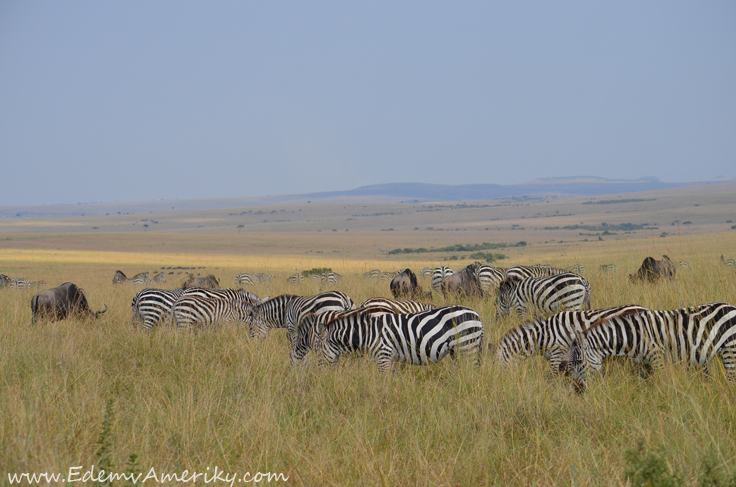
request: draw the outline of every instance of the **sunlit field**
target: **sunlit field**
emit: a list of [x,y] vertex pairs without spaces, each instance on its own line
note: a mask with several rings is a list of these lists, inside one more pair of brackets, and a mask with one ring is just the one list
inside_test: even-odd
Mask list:
[[[10,248],[0,250],[0,274],[46,281],[49,288],[71,280],[83,288],[93,311],[110,307],[99,319],[31,323],[30,301],[35,291],[0,290],[0,463],[5,484],[8,472],[66,472],[73,466],[108,465],[113,471],[170,472],[220,470],[241,476],[246,472],[283,472],[294,485],[625,485],[625,452],[642,439],[647,448],[660,454],[689,484],[696,485],[705,459],[716,459],[728,471],[736,471],[736,384],[728,384],[719,365],[711,367],[711,377],[675,364],[644,380],[627,361],[611,362],[589,382],[587,393],[578,396],[564,378],[552,378],[543,358],[526,359],[502,370],[487,352],[481,367],[448,359],[432,366],[402,366],[394,373],[380,373],[371,359],[343,356],[338,366],[319,368],[311,352],[304,367],[292,369],[284,330],[272,331],[265,341],[249,341],[245,325],[230,323],[214,328],[183,332],[165,325],[144,333],[131,324],[131,299],[140,288],[110,282],[117,268],[129,275],[179,266],[197,269],[163,269],[168,280],[162,287],[177,288],[188,272],[217,275],[223,287],[234,287],[237,272],[266,272],[275,275],[269,284],[248,289],[263,297],[285,293],[310,294],[329,289],[316,283],[287,284],[286,276],[311,267],[328,267],[344,276],[335,288],[348,294],[358,304],[373,296],[390,296],[388,283],[363,280],[362,273],[375,267],[385,271],[446,265],[460,269],[471,260],[362,258],[292,253],[271,254],[212,252],[204,246],[179,252],[95,251]],[[660,310],[720,301],[736,304],[736,273],[719,262],[720,253],[736,254],[736,232],[693,236],[529,246],[502,250],[506,258],[492,265],[547,263],[562,267],[581,264],[592,287],[593,308],[633,303]],[[662,254],[689,263],[672,282],[632,285],[627,278],[648,254],[660,259]],[[476,309],[482,318],[489,343],[523,320],[515,317],[496,322],[493,299],[447,297],[434,293],[435,304],[460,303]],[[600,273],[600,264],[617,263],[619,272]],[[187,233],[171,234],[172,246],[187,240]],[[377,243],[382,235],[366,233],[365,237]],[[430,279],[418,277],[425,290]]]

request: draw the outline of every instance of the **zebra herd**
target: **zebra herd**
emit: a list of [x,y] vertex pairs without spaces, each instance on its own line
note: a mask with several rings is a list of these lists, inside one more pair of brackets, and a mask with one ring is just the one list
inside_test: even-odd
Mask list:
[[[603,357],[628,356],[643,369],[660,369],[665,361],[682,363],[708,370],[708,363],[717,356],[721,358],[728,379],[736,383],[736,307],[723,303],[714,303],[672,310],[653,310],[634,304],[591,310],[591,291],[589,282],[579,274],[547,265],[492,268],[487,282],[496,289],[496,319],[514,312],[521,315],[533,311],[535,316],[506,332],[497,343],[488,345],[500,366],[506,367],[519,358],[539,355],[548,360],[553,373],[569,375],[578,391],[584,390],[589,376],[600,370]],[[249,339],[266,339],[270,330],[284,328],[287,333],[290,361],[295,366],[303,364],[309,351],[314,351],[319,365],[337,363],[342,354],[363,354],[374,359],[380,370],[389,370],[397,363],[423,365],[438,361],[446,356],[469,355],[475,363],[480,363],[490,323],[484,324],[476,310],[456,304],[442,307],[410,300],[371,298],[359,306],[342,291],[330,291],[311,296],[286,294],[264,299],[242,289],[215,290],[194,288],[185,290],[143,289],[132,301],[133,320],[144,330],[168,321],[181,328],[207,327],[220,322],[239,322],[247,325]],[[432,278],[441,274],[443,281],[452,275],[443,267],[432,270]]]

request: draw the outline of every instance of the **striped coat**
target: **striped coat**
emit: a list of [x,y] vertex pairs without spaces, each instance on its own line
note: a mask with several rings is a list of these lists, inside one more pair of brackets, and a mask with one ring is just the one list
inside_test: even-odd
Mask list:
[[478,314],[472,309],[460,306],[448,306],[411,314],[386,314],[374,316],[367,312],[353,314],[339,318],[321,327],[318,324],[319,346],[321,362],[336,363],[342,353],[363,353],[376,360],[380,370],[389,370],[394,363],[407,363],[417,365],[424,365],[441,360],[448,354],[472,355],[476,363],[480,363],[484,333],[483,325]]
[[543,313],[553,313],[566,310],[575,310],[590,309],[590,285],[585,278],[573,273],[565,273],[547,277],[531,278],[520,281],[508,278],[502,282],[499,288],[496,301],[497,311],[497,316],[506,316],[513,310],[520,315],[533,310],[537,310]]
[[736,382],[736,307],[723,303],[712,303],[673,310],[652,310],[605,321],[591,327],[583,332],[576,332],[576,338],[561,366],[571,375],[578,390],[584,390],[588,375],[600,370],[603,359],[610,356],[629,356],[637,362],[651,365],[653,369],[660,369],[664,362],[681,363],[706,370],[709,362],[719,355],[722,360],[727,378],[732,382]]
[[168,319],[171,315],[174,303],[182,294],[182,289],[166,290],[147,288],[138,292],[134,297],[131,304],[133,315],[132,321],[134,325],[140,326],[142,330],[147,330]]
[[226,289],[190,288],[185,290],[179,298],[174,303],[172,311],[174,323],[179,327],[187,327],[195,326],[204,327],[227,321],[247,322],[250,310],[262,301],[254,294],[244,290]]

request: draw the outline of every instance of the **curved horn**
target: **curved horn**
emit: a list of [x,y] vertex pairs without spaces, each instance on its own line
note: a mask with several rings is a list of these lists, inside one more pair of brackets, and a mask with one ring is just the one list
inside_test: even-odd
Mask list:
[[107,305],[105,303],[105,309],[94,313],[95,314],[95,318],[96,320],[99,316],[100,315],[106,312],[108,309]]

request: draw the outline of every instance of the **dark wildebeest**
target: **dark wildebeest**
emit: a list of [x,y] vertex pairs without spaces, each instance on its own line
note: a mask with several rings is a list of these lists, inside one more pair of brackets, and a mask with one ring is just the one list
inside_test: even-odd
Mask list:
[[395,298],[406,297],[414,297],[422,294],[417,281],[416,275],[408,268],[399,272],[392,280],[390,284],[390,290]]
[[97,317],[108,310],[106,304],[104,310],[96,312],[91,311],[83,291],[71,282],[67,282],[58,287],[41,291],[32,298],[31,305],[33,317],[31,321],[35,322],[37,318],[44,317],[54,321],[64,319],[71,315]]
[[654,282],[658,280],[662,277],[666,277],[670,279],[675,278],[676,267],[667,255],[663,255],[663,259],[658,261],[651,257],[645,258],[640,268],[636,274],[630,274],[629,277],[632,282],[641,281],[646,280],[650,282]]
[[186,289],[196,287],[202,288],[219,289],[219,280],[215,276],[211,274],[205,277],[194,277],[190,273],[190,278],[181,284],[181,288]]
[[480,264],[475,263],[467,266],[461,270],[454,272],[452,275],[445,277],[441,285],[441,289],[444,294],[456,292],[462,292],[467,295],[476,296],[483,296],[483,291],[478,277],[477,270]]

